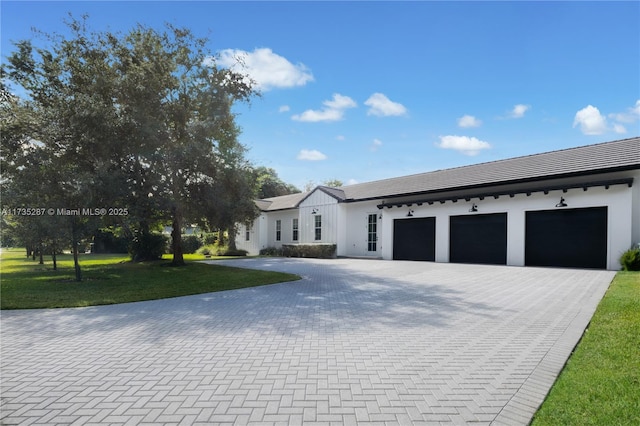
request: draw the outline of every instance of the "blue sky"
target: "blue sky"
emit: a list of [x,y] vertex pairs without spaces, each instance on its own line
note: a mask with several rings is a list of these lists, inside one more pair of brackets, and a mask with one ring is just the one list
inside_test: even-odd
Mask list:
[[282,179],[302,189],[307,183],[338,179],[346,184],[376,180],[636,136],[640,135],[640,2],[164,2],[22,2],[1,1],[2,57],[12,50],[11,40],[32,38],[31,28],[65,33],[63,21],[68,13],[89,15],[92,29],[126,31],[137,23],[159,28],[166,22],[191,28],[196,35],[208,37],[221,65],[232,66],[234,57],[242,57],[247,72],[259,83],[263,96],[235,109],[243,132],[240,137],[253,163],[274,168]]

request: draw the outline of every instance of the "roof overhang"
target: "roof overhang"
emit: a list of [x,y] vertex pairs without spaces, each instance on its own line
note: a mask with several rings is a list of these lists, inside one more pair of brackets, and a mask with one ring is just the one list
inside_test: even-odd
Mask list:
[[463,191],[453,191],[446,193],[441,193],[408,199],[407,198],[395,201],[386,200],[376,206],[379,209],[406,206],[411,206],[415,204],[419,206],[425,204],[431,205],[435,203],[443,204],[447,201],[456,202],[460,200],[469,201],[476,198],[482,200],[490,197],[497,199],[502,196],[508,196],[512,199],[517,194],[525,194],[529,196],[534,193],[542,192],[547,194],[551,191],[556,191],[561,190],[566,193],[569,189],[576,189],[581,188],[585,191],[593,187],[604,187],[607,189],[614,185],[625,185],[632,187],[634,178],[619,178],[615,179],[568,183],[558,183],[546,185],[526,187],[521,186],[510,188],[507,186],[500,189],[491,190],[491,188]]

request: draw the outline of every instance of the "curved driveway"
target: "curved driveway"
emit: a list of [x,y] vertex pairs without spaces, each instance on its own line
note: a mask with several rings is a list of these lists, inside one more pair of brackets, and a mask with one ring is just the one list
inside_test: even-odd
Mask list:
[[302,274],[302,281],[156,301],[77,309],[1,311],[1,401],[0,424],[248,424],[528,424],[585,328],[613,276],[614,272],[350,259],[324,260],[302,259],[245,259],[223,263],[245,267],[277,270]]

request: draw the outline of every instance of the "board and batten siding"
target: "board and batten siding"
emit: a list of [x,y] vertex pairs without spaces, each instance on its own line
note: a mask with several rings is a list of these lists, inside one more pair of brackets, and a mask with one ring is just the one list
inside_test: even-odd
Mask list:
[[[338,240],[338,202],[335,198],[320,190],[318,188],[299,204],[299,215],[300,237],[299,244],[337,244]],[[322,231],[320,240],[315,239],[315,216],[321,216],[321,227]]]

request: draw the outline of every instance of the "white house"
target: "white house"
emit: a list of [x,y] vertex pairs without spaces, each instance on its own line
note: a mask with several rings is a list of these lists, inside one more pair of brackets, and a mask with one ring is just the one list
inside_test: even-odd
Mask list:
[[640,137],[627,139],[431,172],[335,188],[320,186],[309,192],[255,201],[262,213],[252,224],[239,226],[236,245],[254,255],[266,247],[279,247],[285,244],[336,244],[338,256],[467,263],[502,264],[520,266],[553,266],[619,270],[619,256],[640,240]]

